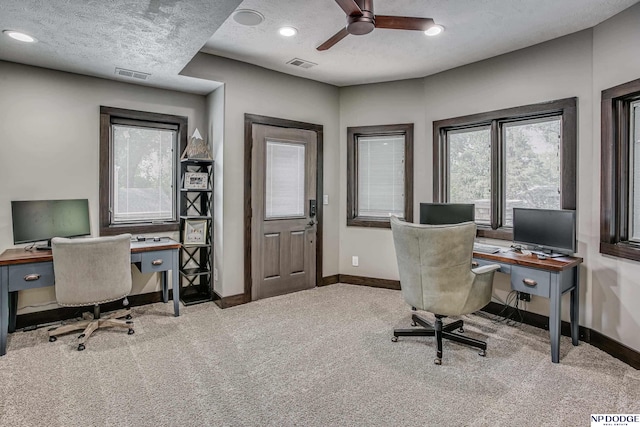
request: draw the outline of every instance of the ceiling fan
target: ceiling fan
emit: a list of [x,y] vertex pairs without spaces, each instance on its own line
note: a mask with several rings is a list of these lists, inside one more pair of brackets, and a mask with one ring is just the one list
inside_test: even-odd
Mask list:
[[376,28],[425,31],[436,25],[432,18],[407,17],[397,16],[374,15],[373,8],[373,0],[335,0],[338,5],[343,9],[347,16],[347,22],[346,26],[322,44],[316,48],[319,51],[327,50],[333,46],[349,34],[358,35],[368,34]]

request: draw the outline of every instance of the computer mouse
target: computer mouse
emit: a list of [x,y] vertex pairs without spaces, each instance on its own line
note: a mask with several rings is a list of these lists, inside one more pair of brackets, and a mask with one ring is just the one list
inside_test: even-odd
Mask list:
[[538,254],[537,257],[538,259],[543,260],[545,260],[549,258],[547,256]]
[[154,237],[153,240],[154,242],[158,242],[161,241],[161,237]]
[[137,239],[137,241],[144,241],[147,239],[143,236],[138,236]]

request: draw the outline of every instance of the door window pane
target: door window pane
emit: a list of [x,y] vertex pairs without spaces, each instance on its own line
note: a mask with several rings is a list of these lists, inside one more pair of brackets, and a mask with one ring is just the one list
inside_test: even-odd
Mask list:
[[636,101],[631,104],[630,112],[631,114],[630,121],[631,125],[630,146],[630,157],[632,160],[630,167],[630,175],[631,179],[630,186],[630,202],[631,209],[630,216],[630,231],[629,236],[632,241],[640,242],[640,101]]
[[560,176],[561,116],[507,123],[503,125],[503,132],[505,155],[505,216],[504,225],[513,226],[512,213],[514,207],[549,209],[561,209],[560,192],[561,185]]
[[286,143],[267,140],[266,145],[265,207],[265,218],[303,217],[305,213],[305,145],[297,143]]
[[404,159],[405,137],[395,135],[387,136],[358,137],[357,158],[358,182],[357,186],[358,208],[357,215],[365,217],[388,217],[394,215],[404,218],[404,178],[405,172]]
[[113,140],[113,160],[112,164],[113,194],[111,195],[113,204],[113,223],[124,223],[153,220],[162,221],[170,221],[175,220],[175,203],[173,187],[175,168],[173,151],[177,140],[177,134],[174,130],[157,129],[113,124],[112,128]]
[[449,155],[449,191],[448,200],[452,203],[473,203],[475,207],[475,222],[489,224],[491,220],[491,138],[490,126],[469,129],[448,131],[447,136]]

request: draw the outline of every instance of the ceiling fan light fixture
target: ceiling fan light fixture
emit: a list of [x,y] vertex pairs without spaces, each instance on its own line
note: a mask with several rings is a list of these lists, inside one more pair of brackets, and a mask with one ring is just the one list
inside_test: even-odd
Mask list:
[[425,35],[430,36],[435,36],[440,34],[444,31],[444,27],[442,25],[436,24],[426,29],[428,30],[424,31]]
[[12,38],[19,41],[29,43],[33,43],[37,41],[38,40],[34,37],[29,35],[21,32],[10,30],[3,30],[3,33]]
[[254,26],[258,25],[264,21],[264,15],[257,11],[249,9],[239,9],[234,12],[232,16],[235,21],[239,24],[246,26]]
[[279,34],[286,37],[290,37],[295,36],[298,32],[298,30],[294,27],[288,26],[284,26],[279,29]]

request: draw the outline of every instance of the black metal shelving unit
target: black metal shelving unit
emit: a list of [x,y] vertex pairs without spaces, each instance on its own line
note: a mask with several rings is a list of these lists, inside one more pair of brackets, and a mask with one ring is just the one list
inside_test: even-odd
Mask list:
[[[186,306],[213,300],[213,176],[214,164],[213,160],[191,159],[182,159],[181,163],[180,232],[180,240],[182,244],[180,259],[180,279],[181,283],[180,300]],[[196,224],[194,223],[206,224],[206,229],[202,238],[202,242],[191,243],[186,240],[185,230],[188,224]],[[186,179],[188,176],[197,181],[206,175],[206,188],[194,188],[193,182],[190,186]],[[199,174],[194,177],[191,173]]]

